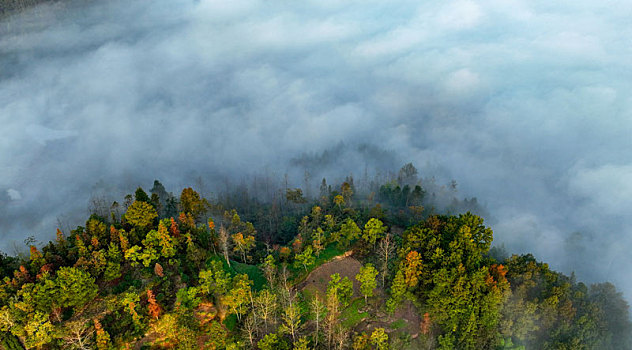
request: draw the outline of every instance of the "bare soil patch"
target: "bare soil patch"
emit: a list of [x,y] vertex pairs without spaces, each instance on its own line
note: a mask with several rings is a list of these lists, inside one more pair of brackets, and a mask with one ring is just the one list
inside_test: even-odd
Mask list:
[[311,294],[319,293],[321,297],[324,297],[326,292],[330,276],[336,273],[340,274],[341,278],[348,277],[353,283],[354,293],[353,297],[360,297],[360,283],[354,279],[362,264],[357,260],[350,257],[344,257],[342,258],[335,258],[331,261],[324,264],[315,269],[307,276],[305,280],[298,285],[298,289],[302,291],[306,291]]

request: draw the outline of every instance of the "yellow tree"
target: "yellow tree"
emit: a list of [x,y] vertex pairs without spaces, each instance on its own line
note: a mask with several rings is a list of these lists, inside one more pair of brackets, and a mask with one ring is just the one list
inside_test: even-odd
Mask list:
[[407,287],[410,288],[417,286],[420,277],[422,273],[422,266],[421,257],[418,252],[414,251],[410,251],[406,256],[406,258],[403,264],[404,277]]
[[323,240],[324,236],[324,231],[319,227],[317,227],[314,231],[313,229],[312,238],[313,238],[312,245],[314,251],[317,257],[318,257],[321,251],[324,250]]
[[154,220],[157,216],[155,209],[149,204],[145,202],[141,201],[134,201],[127,210],[125,216],[125,220],[129,223],[133,225],[142,229],[152,224]]
[[159,222],[158,230],[157,235],[161,249],[161,255],[166,258],[171,258],[176,254],[176,250],[175,243],[173,238],[170,234],[167,228],[167,224],[171,225],[169,220],[164,220]]
[[372,332],[371,337],[371,343],[376,346],[376,350],[384,350],[388,349],[388,333],[387,335],[384,328],[377,328]]
[[292,337],[292,341],[295,342],[299,331],[301,326],[301,311],[299,306],[297,303],[290,304],[283,309],[283,313],[281,317],[284,323],[279,327],[280,332],[290,335]]
[[264,322],[264,330],[267,334],[270,324],[276,323],[276,311],[278,303],[277,300],[277,295],[268,289],[265,289],[259,293],[255,299],[256,311],[259,316]]
[[234,248],[233,251],[241,253],[243,263],[247,263],[246,253],[250,251],[254,247],[255,239],[253,235],[245,236],[240,232],[239,232],[231,236],[234,244]]
[[237,315],[237,317],[241,322],[241,316],[245,313],[247,305],[251,302],[251,288],[252,282],[245,273],[240,275],[236,275],[233,279],[233,284],[227,295],[223,299],[223,304],[229,307],[230,310]]

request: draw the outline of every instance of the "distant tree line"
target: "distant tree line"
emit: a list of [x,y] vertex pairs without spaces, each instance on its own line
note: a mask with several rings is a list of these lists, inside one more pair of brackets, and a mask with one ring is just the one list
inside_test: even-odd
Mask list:
[[60,0],[0,0],[0,18],[11,13],[23,10],[38,4],[48,2],[55,2]]

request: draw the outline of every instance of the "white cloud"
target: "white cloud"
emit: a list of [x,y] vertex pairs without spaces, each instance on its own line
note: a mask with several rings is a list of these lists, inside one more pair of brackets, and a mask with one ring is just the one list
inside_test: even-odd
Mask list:
[[[455,178],[465,194],[487,204],[498,225],[496,238],[515,250],[535,252],[555,268],[575,269],[579,277],[594,281],[603,278],[602,264],[572,264],[573,255],[563,245],[574,230],[600,237],[604,245],[585,244],[587,259],[606,258],[617,241],[631,238],[632,216],[628,215],[632,156],[632,98],[629,74],[632,69],[632,50],[627,39],[632,31],[627,1],[459,0],[441,2],[391,1],[270,1],[158,0],[150,2],[113,0],[52,6],[11,18],[11,26],[1,26],[0,45],[0,190],[18,189],[22,199],[10,206],[8,218],[0,219],[0,234],[54,233],[55,216],[83,212],[93,184],[100,179],[126,190],[160,179],[169,186],[189,185],[198,176],[230,175],[235,178],[266,165],[281,173],[288,169],[287,160],[303,152],[320,152],[343,140],[348,146],[365,141],[393,151],[443,182]],[[340,166],[358,165],[360,156],[350,155]]]
[[465,68],[449,73],[444,83],[446,89],[448,93],[459,95],[465,95],[473,92],[479,87],[480,79],[478,74],[473,72],[466,68]]
[[592,210],[606,214],[626,217],[630,215],[630,208],[632,208],[632,164],[624,165],[605,164],[598,167],[574,169],[573,174],[568,182],[571,193],[586,199],[588,199]]
[[6,192],[10,199],[15,201],[23,199],[20,193],[20,192],[14,189],[8,189]]
[[443,8],[439,13],[437,17],[437,23],[440,29],[452,29],[456,30],[473,28],[480,23],[483,16],[483,11],[476,1],[469,0],[458,0],[454,1],[450,1],[446,2]]

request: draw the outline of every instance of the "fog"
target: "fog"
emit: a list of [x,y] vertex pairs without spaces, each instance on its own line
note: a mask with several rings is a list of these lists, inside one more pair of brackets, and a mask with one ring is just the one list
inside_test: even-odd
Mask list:
[[321,171],[342,174],[414,162],[422,176],[435,176],[439,182],[457,181],[460,196],[475,196],[487,207],[497,243],[513,253],[530,252],[553,268],[589,282],[613,281],[629,298],[632,294],[631,257],[627,251],[632,245],[632,90],[631,1],[466,0],[425,2],[411,1],[253,1],[166,0],[84,1],[47,4],[0,21],[0,248],[8,252],[30,234],[42,240],[51,238],[59,222],[76,225],[85,219],[89,198],[96,193],[119,197],[141,185],[147,189],[159,178],[170,191],[197,184],[213,190],[224,176],[236,181],[252,173],[282,174],[298,172],[296,158],[338,148],[339,159]]

